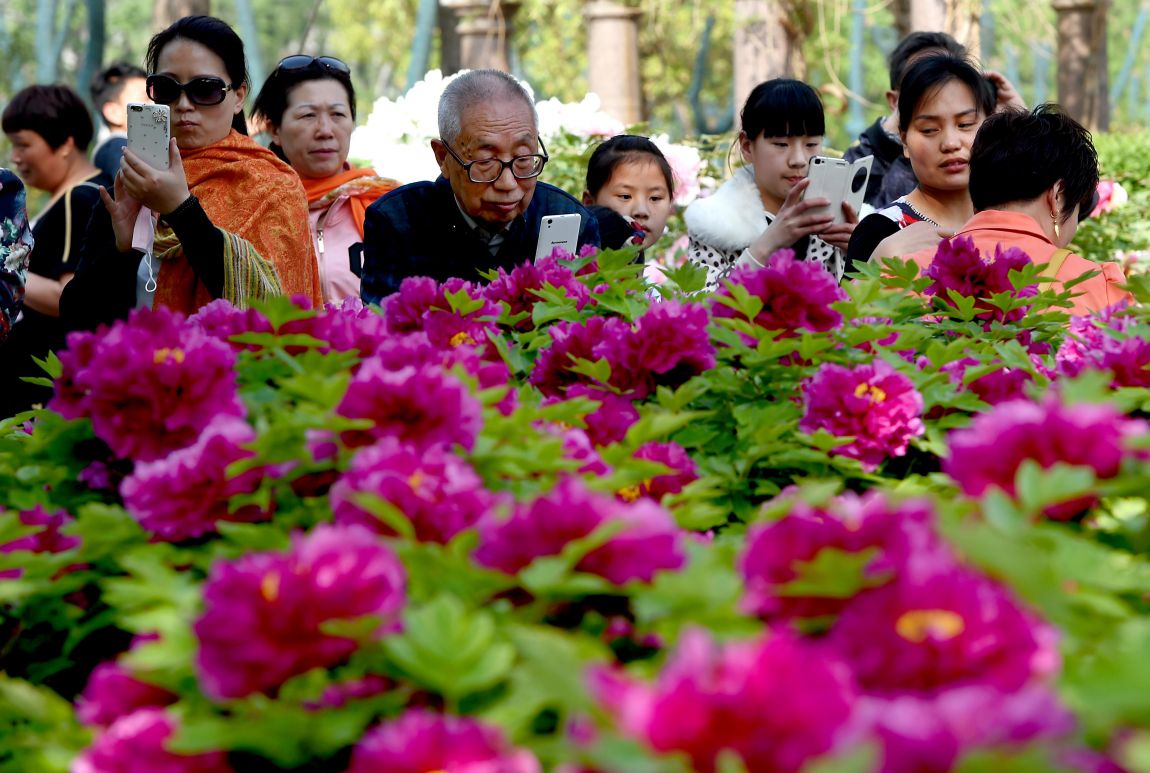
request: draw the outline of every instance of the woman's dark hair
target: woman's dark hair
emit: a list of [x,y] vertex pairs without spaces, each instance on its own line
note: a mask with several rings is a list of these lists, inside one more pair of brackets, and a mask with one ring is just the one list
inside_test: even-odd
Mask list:
[[673,172],[667,159],[657,146],[647,137],[623,134],[615,136],[598,145],[590,156],[586,176],[586,190],[594,198],[603,186],[608,183],[614,171],[620,164],[644,161],[653,162],[657,164],[665,179],[670,197],[674,195],[674,183]]
[[756,86],[749,95],[740,113],[741,125],[747,139],[753,141],[759,137],[821,136],[825,134],[825,121],[822,103],[816,91],[807,84],[797,80],[785,79],[772,79]]
[[24,130],[32,131],[42,137],[52,150],[59,149],[71,136],[78,151],[82,153],[86,151],[92,139],[94,130],[90,115],[80,96],[71,87],[61,84],[27,86],[15,95],[4,110],[0,122],[4,133],[9,134]]
[[912,60],[925,51],[947,54],[964,59],[968,53],[966,48],[951,36],[942,32],[915,31],[909,34],[900,41],[888,57],[890,90],[899,90],[906,72]]
[[[247,83],[246,59],[242,40],[230,26],[218,18],[203,15],[182,17],[150,40],[145,59],[147,69],[151,74],[157,71],[159,55],[167,45],[177,39],[186,39],[201,44],[221,58],[234,90]],[[241,134],[247,134],[246,121],[242,110],[233,116],[232,127]]]
[[1077,205],[1087,210],[1099,180],[1097,155],[1088,130],[1066,114],[1056,105],[1044,104],[1029,112],[1021,110],[1007,110],[989,117],[980,128],[971,149],[969,189],[974,209],[980,211],[1015,202],[1033,201],[1058,182],[1062,182],[1064,195],[1060,219],[1065,223]]
[[900,133],[906,133],[922,103],[931,98],[944,86],[953,81],[959,81],[968,87],[973,95],[976,106],[984,118],[994,112],[996,99],[994,89],[984,75],[965,59],[942,53],[922,58],[914,63],[905,74],[900,88],[898,104]]
[[[278,128],[282,123],[283,116],[287,108],[291,91],[301,83],[317,80],[332,80],[343,86],[347,94],[350,112],[353,122],[356,118],[356,96],[350,74],[323,65],[314,60],[309,66],[287,70],[277,67],[270,75],[255,98],[251,112],[252,118],[259,122],[264,122],[270,127]],[[286,163],[287,159],[278,143],[272,142],[268,147]]]

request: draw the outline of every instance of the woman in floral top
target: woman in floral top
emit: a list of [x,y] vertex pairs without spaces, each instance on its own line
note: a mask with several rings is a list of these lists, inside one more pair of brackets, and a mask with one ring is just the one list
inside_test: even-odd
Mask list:
[[29,258],[34,241],[27,221],[24,186],[10,170],[0,168],[0,342],[5,339],[19,313],[24,295]]

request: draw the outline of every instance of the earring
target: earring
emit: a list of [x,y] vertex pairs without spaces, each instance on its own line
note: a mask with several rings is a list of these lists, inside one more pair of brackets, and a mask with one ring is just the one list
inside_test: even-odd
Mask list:
[[1051,212],[1051,216],[1053,227],[1054,235],[1056,240],[1060,239],[1060,224],[1057,217],[1056,213]]

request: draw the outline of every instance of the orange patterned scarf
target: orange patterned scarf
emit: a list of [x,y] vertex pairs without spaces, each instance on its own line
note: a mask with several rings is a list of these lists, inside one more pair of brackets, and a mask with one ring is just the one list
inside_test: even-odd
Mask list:
[[[303,294],[317,305],[322,303],[317,261],[311,246],[306,199],[299,178],[291,168],[249,137],[232,130],[226,138],[210,146],[180,151],[189,188],[216,227],[238,238],[224,241],[249,245],[252,250],[225,250],[225,260],[248,260],[252,253],[274,266],[283,292],[288,295]],[[190,314],[212,300],[207,288],[198,280],[169,228],[162,226],[156,232],[156,254],[165,246],[154,302]],[[225,278],[248,274],[245,266],[225,266]]]
[[398,181],[377,176],[374,170],[349,168],[328,178],[318,179],[304,178],[303,183],[309,204],[324,201],[331,202],[342,196],[348,197],[354,222],[362,239],[366,209],[379,197],[399,186]]

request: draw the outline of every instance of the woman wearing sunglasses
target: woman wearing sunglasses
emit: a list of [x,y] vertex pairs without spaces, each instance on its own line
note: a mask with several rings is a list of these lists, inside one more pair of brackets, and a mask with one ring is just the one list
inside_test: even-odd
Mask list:
[[162,305],[189,314],[214,299],[223,298],[241,307],[256,299],[278,294],[302,295],[317,303],[321,300],[315,255],[299,246],[307,243],[307,202],[298,177],[285,163],[247,136],[243,109],[247,75],[242,41],[226,23],[212,17],[194,16],[181,19],[151,39],[147,54],[147,93],[154,102],[170,105],[172,142],[168,170],[153,168],[128,148],[115,183],[115,199],[102,192],[107,217],[94,217],[81,263],[62,300],[62,312],[71,327],[88,328],[126,316],[132,307]]
[[363,240],[365,209],[378,198],[399,185],[396,181],[377,176],[373,169],[351,168],[347,162],[351,133],[355,126],[356,108],[355,93],[348,66],[337,58],[296,55],[283,59],[261,88],[253,106],[252,119],[265,126],[272,138],[271,149],[294,168],[302,180],[309,201],[312,239],[318,258],[324,302],[337,302],[360,295],[360,280],[350,261],[350,248]]

